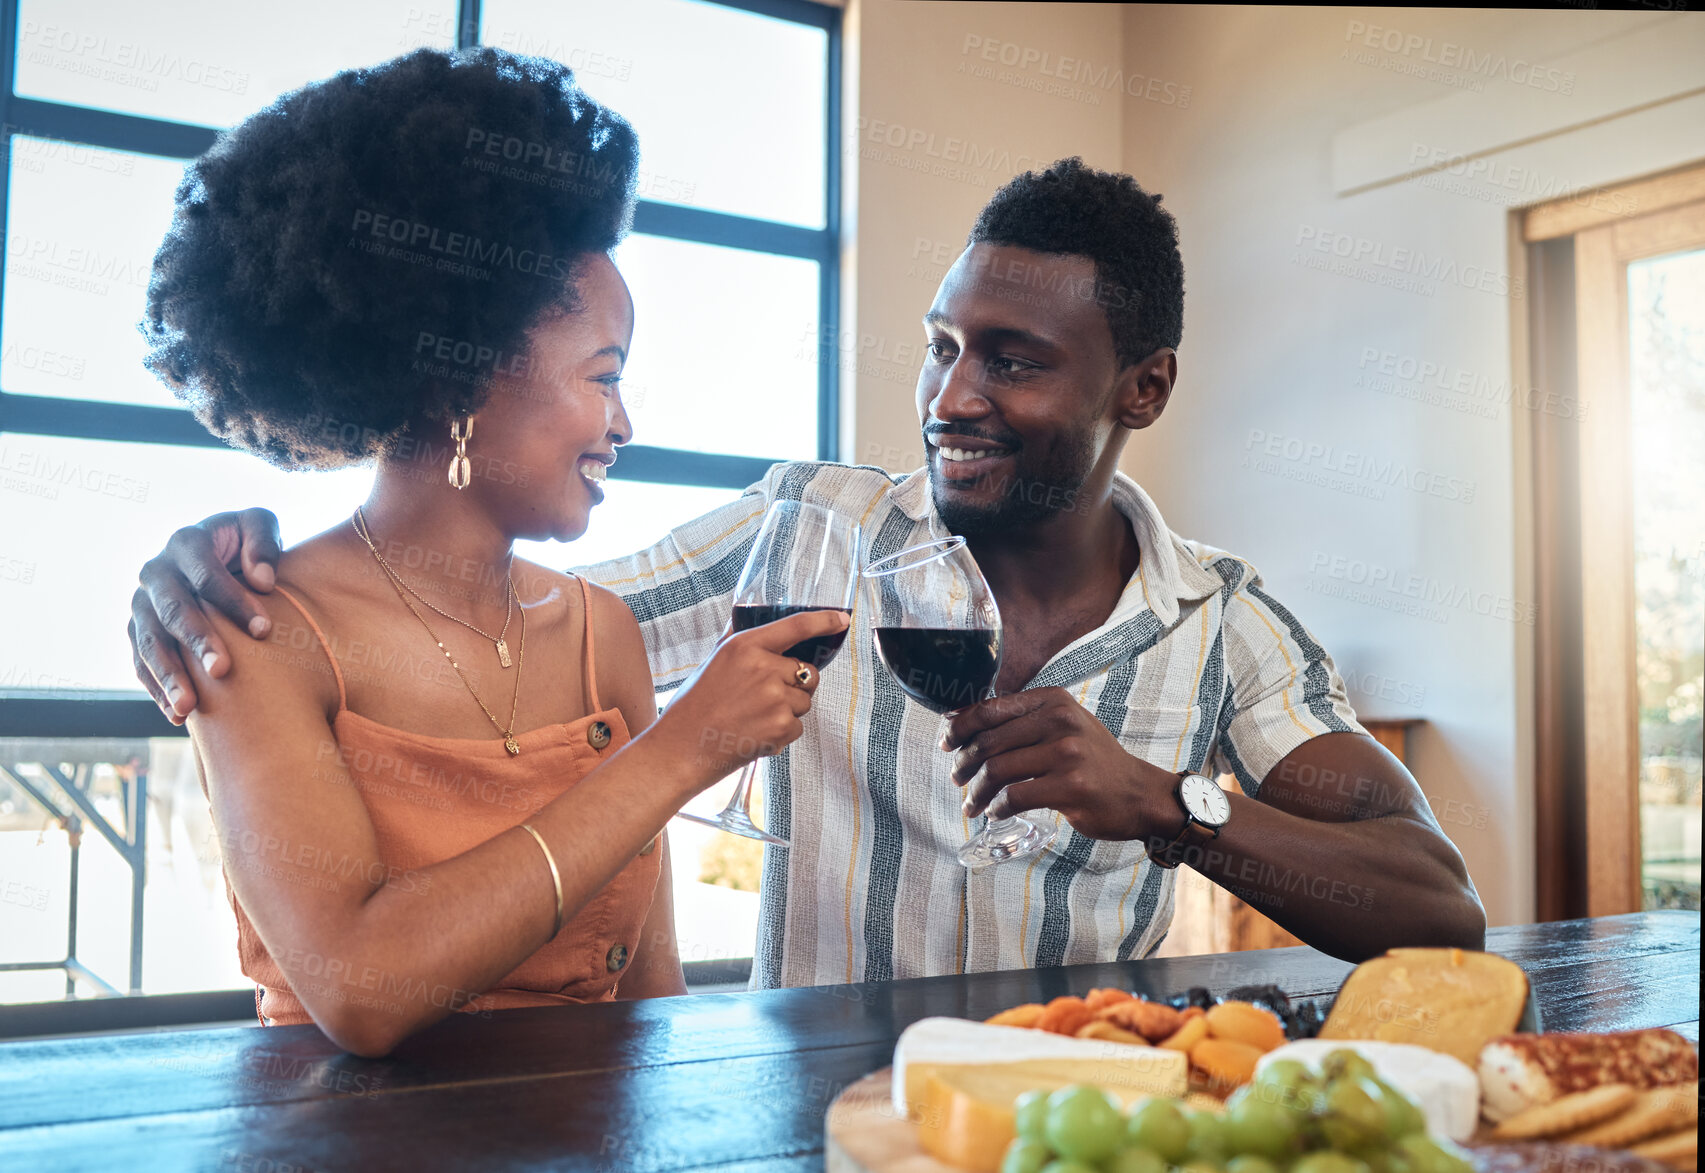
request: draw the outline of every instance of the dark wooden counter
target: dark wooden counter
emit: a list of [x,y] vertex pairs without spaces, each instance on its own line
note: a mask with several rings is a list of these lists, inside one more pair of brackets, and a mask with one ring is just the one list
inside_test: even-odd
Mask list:
[[[226,1029],[0,1043],[0,1170],[223,1170],[229,1173],[330,1173],[343,1170],[530,1169],[803,1171],[822,1168],[823,1112],[844,1085],[888,1063],[895,1039],[907,1024],[932,1014],[982,1018],[1013,1005],[1115,984],[1158,997],[1197,984],[1217,990],[1251,982],[1275,982],[1297,997],[1330,994],[1351,967],[1308,948],[1238,954],[507,1012],[480,1019],[459,1015],[411,1040],[389,1059],[370,1061],[344,1056],[314,1028]],[[1698,913],[1658,912],[1491,930],[1487,947],[1521,964],[1531,979],[1547,1030],[1606,1030],[1667,1026],[1698,1040],[1700,918]]]

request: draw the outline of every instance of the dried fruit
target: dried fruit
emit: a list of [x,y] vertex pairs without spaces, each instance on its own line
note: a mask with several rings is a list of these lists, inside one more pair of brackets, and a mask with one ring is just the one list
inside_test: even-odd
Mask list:
[[1095,1015],[1082,998],[1071,996],[1063,996],[1054,999],[1048,1003],[1035,1024],[1036,1028],[1064,1035],[1074,1035],[1082,1027],[1095,1019]]
[[1225,1001],[1207,1011],[1206,1016],[1211,1036],[1247,1044],[1263,1053],[1283,1045],[1286,1040],[1282,1024],[1271,1012],[1246,1002]]
[[987,1024],[1027,1028],[1035,1027],[1045,1011],[1043,1004],[1033,1003],[1018,1006],[1002,1012],[985,1020]]

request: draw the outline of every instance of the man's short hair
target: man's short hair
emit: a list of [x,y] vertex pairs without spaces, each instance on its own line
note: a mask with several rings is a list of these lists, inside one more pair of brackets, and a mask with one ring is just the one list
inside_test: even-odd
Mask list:
[[1098,171],[1074,157],[1056,162],[1044,171],[1020,174],[997,191],[979,215],[966,244],[1010,245],[1045,253],[1088,257],[1096,263],[1097,298],[1106,313],[1119,366],[1124,368],[1163,348],[1177,348],[1181,339],[1183,310],[1183,271],[1175,219],[1161,205],[1161,196],[1147,194],[1130,175]]

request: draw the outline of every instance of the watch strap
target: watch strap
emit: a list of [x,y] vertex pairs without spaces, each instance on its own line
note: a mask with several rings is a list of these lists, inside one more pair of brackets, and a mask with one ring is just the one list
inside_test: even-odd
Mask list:
[[[1173,839],[1157,849],[1151,846],[1150,859],[1158,866],[1173,870],[1181,864],[1191,849],[1213,840],[1219,836],[1221,828],[1201,823],[1192,816],[1186,815],[1185,821],[1179,832]],[[1192,836],[1192,831],[1199,832]]]

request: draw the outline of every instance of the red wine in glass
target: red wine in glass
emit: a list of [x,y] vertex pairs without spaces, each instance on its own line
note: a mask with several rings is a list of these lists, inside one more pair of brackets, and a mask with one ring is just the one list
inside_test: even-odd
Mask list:
[[[733,629],[738,632],[780,620],[792,615],[806,612],[835,610],[850,615],[850,609],[826,606],[740,604],[733,607]],[[821,636],[812,637],[792,646],[783,655],[809,664],[819,672],[835,659],[846,639],[847,629]]]
[[[962,536],[934,539],[870,562],[864,568],[874,640],[878,654],[902,691],[927,708],[943,716],[995,697],[1003,644],[998,605]],[[991,820],[956,853],[961,864],[972,869],[1033,857],[1048,847],[1057,833],[1018,815]]]
[[[859,579],[860,527],[851,519],[825,507],[797,500],[778,500],[769,507],[734,590],[731,626],[735,632],[749,630],[802,612],[832,610],[851,615]],[[748,761],[724,810],[711,817],[681,810],[678,817],[785,848],[787,841],[759,827],[752,818],[751,803],[758,762]],[[847,629],[801,641],[789,648],[785,656],[811,666],[818,673],[836,657],[845,640]]]
[[975,704],[991,694],[1000,666],[1000,634],[986,630],[892,627],[877,627],[873,631],[879,654],[903,691],[926,707],[943,714]]

